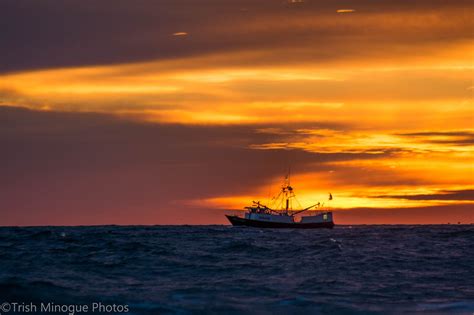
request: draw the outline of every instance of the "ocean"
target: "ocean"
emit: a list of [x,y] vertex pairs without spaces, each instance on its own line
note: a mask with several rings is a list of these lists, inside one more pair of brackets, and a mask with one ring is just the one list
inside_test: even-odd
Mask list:
[[223,226],[95,226],[73,227],[0,227],[0,314],[76,314],[97,313],[130,314],[474,314],[474,225],[412,226],[381,226],[338,226],[331,230],[281,230]]

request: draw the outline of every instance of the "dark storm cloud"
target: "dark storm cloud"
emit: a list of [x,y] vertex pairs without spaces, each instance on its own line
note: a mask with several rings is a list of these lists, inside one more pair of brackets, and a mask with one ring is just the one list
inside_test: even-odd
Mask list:
[[316,170],[325,162],[376,157],[372,154],[322,154],[306,152],[301,150],[254,150],[247,148],[252,143],[278,140],[277,135],[260,133],[256,130],[263,126],[197,126],[149,124],[124,120],[112,116],[97,114],[38,111],[9,107],[0,107],[0,208],[3,225],[14,224],[34,224],[177,223],[222,222],[222,212],[211,213],[204,207],[186,206],[185,201],[227,195],[249,193],[283,175],[290,160],[296,172]]
[[392,195],[372,196],[378,198],[392,198],[396,199],[417,200],[441,200],[464,201],[474,201],[474,190],[468,189],[466,190],[443,190],[436,193],[430,194],[424,194],[402,195]]
[[[122,0],[41,0],[2,0],[0,4],[0,48],[2,52],[0,72],[4,72],[43,68],[118,63],[237,51],[273,51],[255,62],[290,63],[307,59],[316,61],[384,53],[396,50],[396,54],[404,53],[404,48],[413,53],[413,44],[421,54],[420,45],[439,45],[471,38],[471,26],[468,21],[470,1],[420,1],[412,2],[366,0],[362,1],[307,1],[297,6],[281,0],[263,1],[233,1],[187,0],[165,1],[143,0],[130,1]],[[342,15],[335,12],[342,7],[350,7],[356,10],[352,15]],[[171,36],[178,32],[187,32],[187,36]]]
[[408,133],[401,133],[396,135],[398,135],[406,137],[410,137],[418,139],[424,142],[439,144],[447,144],[463,146],[470,145],[474,145],[474,132],[461,130],[462,131],[445,131],[441,132],[433,131],[420,132]]
[[424,131],[422,132],[401,133],[397,134],[399,135],[406,136],[419,136],[423,137],[438,136],[459,137],[470,136],[474,136],[474,133],[469,131],[444,131],[440,132],[436,131]]

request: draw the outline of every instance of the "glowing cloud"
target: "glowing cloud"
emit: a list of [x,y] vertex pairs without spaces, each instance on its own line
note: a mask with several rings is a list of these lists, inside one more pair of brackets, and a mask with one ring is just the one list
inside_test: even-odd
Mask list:
[[340,13],[352,13],[356,11],[353,9],[339,9],[335,12]]
[[171,35],[175,36],[186,36],[189,34],[186,32],[176,32]]

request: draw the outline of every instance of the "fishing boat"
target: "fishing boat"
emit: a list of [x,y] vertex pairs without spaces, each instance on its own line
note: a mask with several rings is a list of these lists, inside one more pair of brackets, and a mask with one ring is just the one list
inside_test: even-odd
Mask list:
[[[298,202],[293,188],[290,184],[290,175],[285,176],[285,181],[277,195],[271,199],[269,206],[264,205],[258,201],[253,201],[252,206],[245,207],[246,211],[243,217],[236,215],[225,215],[233,226],[245,226],[263,228],[300,228],[304,229],[325,228],[334,228],[333,214],[320,202],[305,208],[301,207]],[[307,211],[313,212],[307,216],[302,215]],[[333,199],[332,194],[329,192],[329,200]],[[294,209],[293,206],[295,204],[299,205],[299,208]]]

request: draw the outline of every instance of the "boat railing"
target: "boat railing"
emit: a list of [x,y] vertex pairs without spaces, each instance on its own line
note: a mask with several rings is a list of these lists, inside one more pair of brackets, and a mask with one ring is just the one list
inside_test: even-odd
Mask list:
[[225,210],[225,214],[228,215],[235,216],[243,218],[245,217],[245,213],[248,211],[238,210],[240,209],[236,209],[234,210]]

